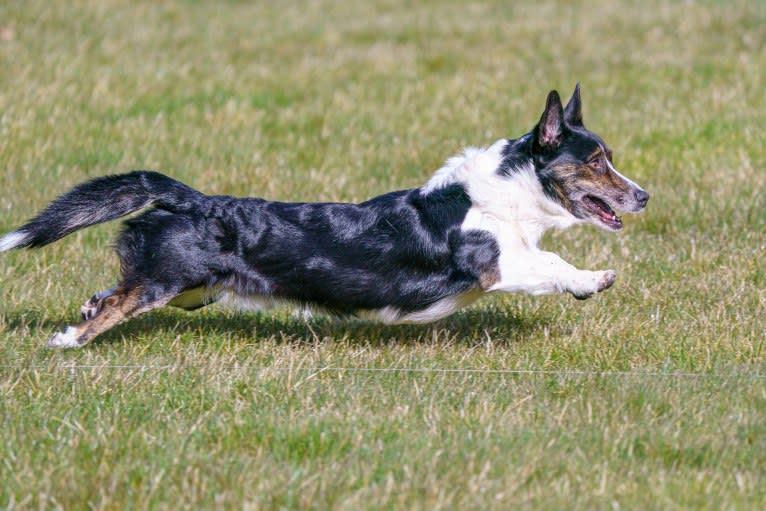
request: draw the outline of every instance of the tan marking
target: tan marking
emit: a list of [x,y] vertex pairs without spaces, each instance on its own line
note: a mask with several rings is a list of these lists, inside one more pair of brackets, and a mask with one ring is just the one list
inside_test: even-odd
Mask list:
[[562,163],[552,167],[554,170],[555,179],[549,183],[558,197],[562,206],[566,209],[571,211],[572,202],[566,190],[567,186],[580,180],[584,171],[589,173],[593,173],[589,166],[580,164],[570,163]]
[[95,337],[117,325],[139,314],[165,305],[173,296],[169,297],[147,304],[141,304],[141,299],[144,293],[144,288],[135,288],[126,291],[124,288],[118,287],[113,294],[107,296],[100,300],[98,306],[99,312],[93,317],[71,327],[77,343],[82,346],[92,341]]
[[596,147],[592,153],[586,158],[586,161],[589,161],[599,156],[603,153],[603,151],[601,147]]
[[[565,189],[579,190],[587,194],[594,195],[607,199],[613,202],[620,203],[620,195],[630,193],[630,185],[619,175],[611,170],[609,165],[602,174],[597,174],[588,164],[570,163],[563,163],[553,167],[555,176],[555,180],[551,183],[554,190],[558,195],[563,206],[571,211],[570,202]],[[601,153],[600,147],[594,154]]]

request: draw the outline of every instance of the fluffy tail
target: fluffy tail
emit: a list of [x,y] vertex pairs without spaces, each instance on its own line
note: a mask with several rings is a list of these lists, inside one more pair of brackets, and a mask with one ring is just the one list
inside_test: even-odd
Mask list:
[[149,206],[154,205],[172,211],[188,209],[203,194],[182,183],[157,172],[140,170],[125,174],[100,177],[80,184],[55,200],[37,216],[18,229],[0,238],[0,252],[23,247],[31,248],[44,246],[83,228],[119,218]]

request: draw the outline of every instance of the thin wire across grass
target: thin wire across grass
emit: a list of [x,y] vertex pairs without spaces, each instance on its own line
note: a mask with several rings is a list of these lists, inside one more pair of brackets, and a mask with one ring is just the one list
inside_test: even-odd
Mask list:
[[103,369],[141,371],[169,371],[210,369],[216,371],[237,372],[295,372],[312,373],[312,376],[327,372],[344,373],[394,373],[409,374],[504,375],[528,375],[576,377],[668,378],[729,379],[766,380],[766,374],[734,372],[728,373],[677,371],[623,371],[516,369],[454,368],[424,367],[340,367],[336,366],[314,367],[274,367],[258,365],[235,365],[210,367],[204,364],[88,364],[77,364],[51,365],[35,364],[37,365],[0,365],[1,370],[98,370]]

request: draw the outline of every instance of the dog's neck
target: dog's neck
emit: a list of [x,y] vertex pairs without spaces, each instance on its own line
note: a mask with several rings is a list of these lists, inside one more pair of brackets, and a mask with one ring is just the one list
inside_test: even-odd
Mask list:
[[[488,230],[512,239],[514,233],[522,245],[537,246],[544,233],[551,228],[564,229],[580,222],[570,212],[547,196],[537,175],[531,158],[515,152],[513,146],[516,141],[502,139],[485,149],[467,148],[461,155],[449,159],[421,189],[422,193],[427,194],[453,184],[464,186],[472,203],[464,224],[464,228],[475,228]],[[512,167],[499,172],[503,165],[507,166],[512,161]]]

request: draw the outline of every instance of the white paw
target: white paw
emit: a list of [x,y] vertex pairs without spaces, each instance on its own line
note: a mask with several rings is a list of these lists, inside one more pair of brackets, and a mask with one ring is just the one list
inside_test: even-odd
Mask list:
[[72,327],[68,327],[65,332],[57,332],[51,337],[47,344],[47,348],[79,348],[81,345],[77,341],[77,331]]
[[586,277],[576,284],[570,292],[578,299],[585,299],[590,298],[593,294],[601,292],[612,286],[616,279],[617,273],[613,270],[607,270],[605,271],[592,271],[584,272]]
[[605,290],[612,286],[616,279],[617,273],[615,270],[607,270],[599,273],[603,274],[602,275],[598,284],[598,288],[597,293]]

